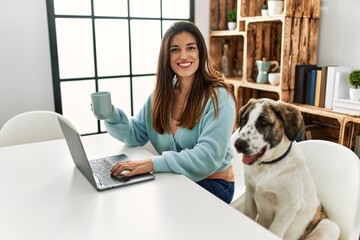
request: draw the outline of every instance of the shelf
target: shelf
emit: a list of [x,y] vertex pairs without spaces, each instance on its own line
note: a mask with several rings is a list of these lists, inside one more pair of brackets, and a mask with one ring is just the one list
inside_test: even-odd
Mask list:
[[241,32],[236,30],[217,30],[215,31],[211,31],[210,34],[211,37],[224,37],[229,36],[227,37],[236,36],[245,36],[246,34],[245,32]]
[[335,124],[336,121],[336,127],[339,127],[336,131],[336,142],[345,146],[353,150],[355,145],[355,136],[360,133],[360,118],[350,115],[336,112],[332,110],[313,106],[309,105],[293,103],[303,114],[304,120],[314,120],[321,124],[327,125],[328,123]]
[[241,87],[254,89],[257,90],[274,92],[278,93],[282,90],[278,87],[280,86],[274,86],[270,84],[265,84],[253,83],[245,82],[241,81],[241,78],[234,78],[228,77],[230,78],[226,78],[226,82],[233,85],[237,87]]
[[238,20],[240,21],[244,21],[248,23],[257,22],[268,22],[279,21],[283,22],[285,20],[285,16],[283,15],[275,15],[273,16],[260,16],[246,17],[242,17]]
[[335,119],[340,123],[342,123],[346,117],[349,117],[349,115],[344,114],[336,112],[335,112],[332,110],[318,107],[309,105],[293,103],[293,105],[294,105],[302,112],[314,115],[317,115],[330,118]]

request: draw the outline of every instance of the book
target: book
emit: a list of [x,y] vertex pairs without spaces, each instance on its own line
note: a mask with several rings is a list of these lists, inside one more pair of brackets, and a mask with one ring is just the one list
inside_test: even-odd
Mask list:
[[315,106],[319,107],[320,105],[321,86],[322,82],[322,69],[318,69],[317,71],[316,69],[316,80],[315,95],[314,106]]
[[296,65],[295,68],[295,77],[294,96],[294,102],[296,103],[300,103],[300,104],[304,103],[304,89],[305,85],[304,80],[304,74],[305,72],[304,65]]
[[310,83],[307,83],[309,79],[308,74],[310,70],[311,69],[316,67],[316,65],[306,64],[295,65],[295,77],[294,96],[294,102],[297,103],[303,104],[307,102],[307,98],[309,102],[310,97],[308,95],[308,99],[306,96],[306,87],[310,87]]
[[327,71],[328,67],[326,66],[322,66],[321,73],[320,93],[319,106],[320,107],[324,108],[325,106],[326,89],[327,85]]
[[313,66],[309,66],[306,71],[305,90],[305,99],[304,103],[310,105],[314,106],[315,102],[315,96],[316,82],[316,78],[318,67],[317,68],[314,64]]
[[326,87],[325,96],[325,102],[324,107],[328,109],[332,109],[334,94],[334,90],[335,74],[336,72],[351,71],[351,67],[347,66],[343,66],[337,65],[335,66],[328,66],[327,69]]

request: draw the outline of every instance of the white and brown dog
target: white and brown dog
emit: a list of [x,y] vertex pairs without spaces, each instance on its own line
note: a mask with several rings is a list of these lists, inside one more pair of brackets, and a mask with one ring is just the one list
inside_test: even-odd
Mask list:
[[284,240],[311,239],[339,239],[339,229],[337,225],[329,220],[317,196],[315,186],[310,171],[307,166],[303,155],[297,145],[295,140],[303,125],[303,119],[301,113],[293,105],[280,101],[262,98],[264,99],[252,99],[239,110],[239,129],[235,138],[234,147],[238,153],[242,153],[244,166],[246,190],[245,197],[244,213]]

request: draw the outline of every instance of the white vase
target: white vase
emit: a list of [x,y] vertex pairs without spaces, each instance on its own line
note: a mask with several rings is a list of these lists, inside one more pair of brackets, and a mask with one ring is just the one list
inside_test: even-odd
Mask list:
[[282,13],[284,6],[284,1],[282,0],[268,0],[268,14],[269,16],[278,15]]
[[235,30],[236,26],[236,22],[228,22],[228,29],[231,30]]
[[355,101],[360,101],[360,88],[350,88],[349,91],[350,100]]

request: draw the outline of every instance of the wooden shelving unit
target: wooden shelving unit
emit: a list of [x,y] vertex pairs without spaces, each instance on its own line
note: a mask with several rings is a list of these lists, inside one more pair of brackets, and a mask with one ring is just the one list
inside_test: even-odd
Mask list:
[[[234,86],[238,100],[238,105],[242,106],[245,103],[252,97],[270,97],[275,99],[279,99],[289,102],[293,102],[294,90],[295,68],[296,64],[316,64],[317,45],[320,11],[320,0],[309,1],[305,0],[300,1],[288,0],[284,0],[284,10],[282,14],[274,16],[261,16],[261,7],[263,4],[263,0],[218,0],[210,2],[210,55],[214,60],[215,64],[221,69],[221,60],[223,53],[224,44],[228,44],[230,52],[227,56],[231,59],[229,67],[233,75],[226,78]],[[268,61],[273,60],[279,61],[280,66],[281,80],[279,86],[273,86],[269,84],[260,84],[256,83],[257,69],[254,61],[264,59]],[[226,11],[236,7],[238,14],[237,28],[232,31],[227,30],[226,21]]]
[[[211,0],[210,5],[210,41],[209,52],[215,64],[221,69],[221,61],[224,51],[224,44],[229,45],[230,72],[233,74],[225,79],[233,86],[237,102],[237,108],[241,107],[251,98],[259,98],[266,97],[287,102],[293,103],[295,79],[295,65],[300,64],[317,64],[317,50],[321,0],[284,0],[284,10],[282,14],[275,16],[261,16],[261,8],[264,0]],[[326,139],[345,145],[353,150],[355,142],[355,136],[360,133],[360,118],[335,112],[331,110],[305,105],[295,104],[303,114],[305,122],[316,122],[323,125],[326,132]],[[275,60],[279,62],[281,78],[279,86],[256,83],[257,70],[255,61],[264,59],[268,61]],[[231,31],[227,30],[226,11],[237,8],[237,28]]]

